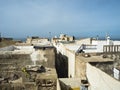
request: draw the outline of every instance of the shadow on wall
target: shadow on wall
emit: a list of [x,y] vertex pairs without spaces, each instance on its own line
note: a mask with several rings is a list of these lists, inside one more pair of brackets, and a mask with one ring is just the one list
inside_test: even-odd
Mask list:
[[67,56],[60,54],[62,53],[57,53],[56,57],[57,57],[55,61],[55,65],[58,76],[58,78],[68,78],[68,57],[65,57]]
[[65,84],[64,82],[60,81],[58,82],[60,82],[61,90],[73,90],[71,87],[71,86]]
[[114,65],[113,62],[91,62],[90,64],[96,67],[110,75],[113,76],[113,69]]

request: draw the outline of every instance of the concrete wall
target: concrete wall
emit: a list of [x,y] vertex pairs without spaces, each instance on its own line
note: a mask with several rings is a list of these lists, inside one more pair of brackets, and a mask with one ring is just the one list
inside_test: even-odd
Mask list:
[[60,83],[58,79],[57,80],[57,90],[61,90]]
[[80,87],[81,83],[81,79],[79,78],[60,78],[59,80],[60,82],[61,90],[81,90]]
[[[61,68],[65,68],[65,71],[67,71],[68,72],[68,75],[67,75],[68,77],[74,77],[75,74],[75,52],[73,52],[70,50],[67,49],[67,47],[64,44],[60,43],[56,45],[57,51],[58,51],[58,53],[61,53],[58,55],[59,61],[58,62],[60,63],[61,66]],[[61,55],[60,55],[61,54]],[[64,67],[63,66],[64,66]],[[61,71],[62,71],[62,70]],[[64,72],[64,71],[63,71]],[[66,74],[66,73],[65,74]],[[66,75],[65,75],[66,76]]]
[[[21,75],[21,68],[25,67],[27,65],[31,65],[32,63],[31,59],[30,61],[30,56],[27,54],[9,54],[11,53],[7,54],[8,53],[4,54],[0,54],[0,76],[7,77],[8,77],[13,74],[14,74],[15,69],[16,70],[19,72],[15,72],[19,75]],[[9,71],[11,72],[8,72]]]
[[70,50],[66,49],[66,56],[68,59],[68,77],[70,77],[75,78],[73,77],[78,78],[86,79],[85,73],[86,69],[86,63],[81,60],[76,56],[75,52]]
[[[67,72],[67,68],[68,70],[68,77],[71,77],[73,78],[76,77],[74,78],[78,77],[79,79],[79,77],[83,79],[87,79],[86,78],[85,74],[86,66],[85,62],[84,62],[78,58],[77,57],[74,51],[68,49],[69,46],[69,48],[72,47],[72,44],[70,47],[68,43],[68,47],[65,43],[65,45],[61,43],[60,43],[58,47],[57,45],[57,49],[60,53],[61,51],[61,56],[57,57],[59,58],[59,61],[56,61],[60,63],[59,64],[57,68],[60,67],[64,69],[60,71],[63,73],[65,71],[65,67]],[[62,57],[66,57],[66,59],[64,58]],[[68,68],[66,67],[68,66]],[[67,64],[68,62],[68,65]]]
[[24,54],[24,53],[28,53],[31,54],[34,50],[33,46],[15,46],[15,49],[13,53],[15,52],[18,53],[20,52]]
[[76,44],[78,45],[85,44],[89,44],[87,45],[91,44],[91,38],[86,38],[84,39],[76,40]]
[[9,83],[4,84],[0,84],[0,90],[47,90],[45,89],[38,89],[38,86],[35,85],[35,83],[29,82],[30,83],[19,84],[21,83],[13,84],[7,84]]
[[111,77],[97,68],[92,66],[91,65],[87,63],[87,67],[86,72],[87,77],[90,84],[90,90],[119,90],[120,88],[120,82]]
[[55,64],[56,54],[56,49],[54,48],[48,48],[44,49],[38,49],[39,55],[38,60],[36,62],[37,65],[40,65],[38,64],[43,65],[50,68],[55,68]]
[[32,51],[34,49],[33,46],[15,46],[16,50],[23,50],[27,51],[25,50],[30,51],[28,50]]
[[76,45],[75,43],[71,44],[65,44],[65,47],[70,50],[76,52],[80,47],[80,45]]
[[69,50],[66,50],[66,55],[68,58],[68,77],[75,77],[75,53]]
[[58,53],[59,51],[62,55],[66,55],[66,47],[61,43],[59,43],[56,45],[55,46],[57,50]]
[[15,49],[14,46],[7,46],[9,47],[0,48],[0,51],[13,51]]
[[33,46],[7,46],[9,47],[0,48],[0,51],[33,51],[34,50]]
[[[24,90],[24,85],[22,84],[0,84],[0,90]],[[30,90],[30,89],[29,88],[29,90]]]
[[76,57],[75,62],[75,77],[77,77],[78,79],[78,77],[84,80],[85,78],[86,80],[86,63],[83,61],[79,59],[81,58],[77,57],[77,54],[76,56],[75,59]]

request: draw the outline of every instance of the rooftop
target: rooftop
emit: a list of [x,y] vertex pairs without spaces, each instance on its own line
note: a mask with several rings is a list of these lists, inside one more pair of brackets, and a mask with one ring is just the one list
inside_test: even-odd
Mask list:
[[56,70],[53,68],[47,68],[46,72],[42,73],[38,73],[36,79],[57,79],[57,77]]
[[44,46],[46,45],[43,45],[39,46],[34,46],[35,49],[39,49],[46,48],[54,48],[54,46],[48,45]]
[[59,80],[64,83],[64,84],[73,88],[80,87],[81,81],[81,79],[79,78],[60,78]]
[[81,54],[77,55],[77,59],[78,57],[79,59],[84,61],[87,62],[113,62],[115,60],[105,57],[107,58],[103,58],[103,56],[102,55],[98,56],[99,55],[93,56],[95,55],[91,56],[91,55],[87,57],[88,56],[84,56],[88,54],[80,55]]

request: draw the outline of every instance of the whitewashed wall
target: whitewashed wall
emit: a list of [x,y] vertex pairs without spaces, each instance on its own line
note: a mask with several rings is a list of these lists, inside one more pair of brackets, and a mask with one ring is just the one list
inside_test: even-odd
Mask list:
[[14,49],[14,46],[10,46],[6,47],[0,48],[0,51],[14,51],[15,47]]
[[116,45],[120,45],[120,41],[113,41],[113,44]]
[[78,40],[75,41],[77,45],[86,44],[91,44],[91,38],[87,38]]
[[66,55],[68,58],[68,76],[71,77],[69,76],[74,77],[75,77],[75,53],[69,50],[67,50],[67,54]]
[[21,51],[19,50],[24,51],[33,51],[34,50],[33,46],[15,46],[17,52],[17,50]]
[[86,72],[87,77],[90,84],[90,90],[120,90],[120,82],[116,80],[107,74],[95,67],[90,65],[91,64],[87,63],[87,67]]

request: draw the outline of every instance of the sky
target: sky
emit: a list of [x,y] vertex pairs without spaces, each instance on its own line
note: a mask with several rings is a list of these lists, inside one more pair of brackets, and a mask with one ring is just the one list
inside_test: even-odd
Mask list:
[[30,36],[49,37],[51,31],[51,36],[58,36],[59,34],[64,33],[69,35],[73,35],[77,37],[95,37],[99,34],[99,37],[105,37],[106,33],[108,33],[111,37],[112,38],[120,38],[119,33],[120,35],[120,0],[0,0],[0,32],[3,37],[23,38]]

